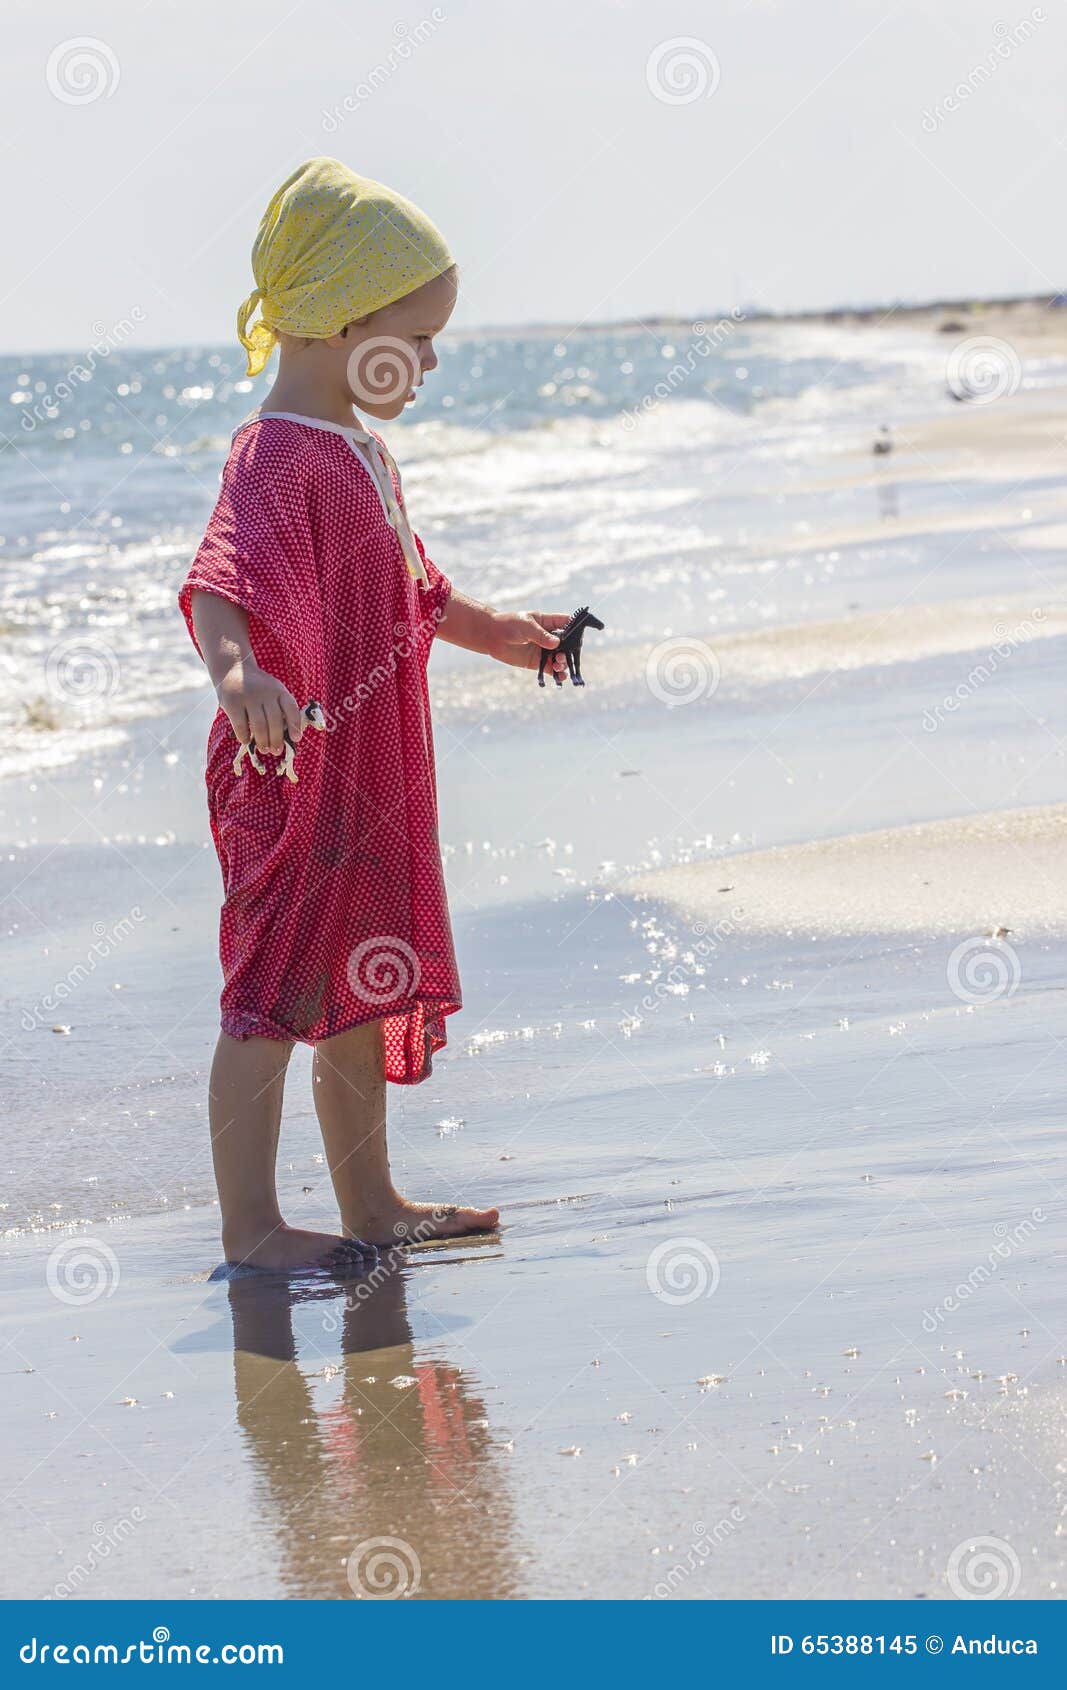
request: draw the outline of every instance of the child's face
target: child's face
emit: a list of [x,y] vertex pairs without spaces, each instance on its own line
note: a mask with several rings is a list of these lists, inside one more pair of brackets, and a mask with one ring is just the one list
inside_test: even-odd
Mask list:
[[427,373],[438,367],[433,337],[444,329],[455,307],[459,287],[455,267],[400,300],[350,325],[331,341],[345,353],[345,377],[353,404],[376,419],[388,421],[398,416],[413,400]]

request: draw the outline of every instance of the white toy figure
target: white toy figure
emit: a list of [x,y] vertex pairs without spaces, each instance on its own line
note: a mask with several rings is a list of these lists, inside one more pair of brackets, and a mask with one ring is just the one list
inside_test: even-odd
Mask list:
[[[245,755],[258,775],[266,773],[266,767],[258,755],[255,738],[251,737],[247,744],[241,744],[233,763],[234,775],[241,776]],[[299,781],[295,769],[295,754],[296,748],[287,728],[283,734],[285,744],[282,760],[275,771],[278,776],[284,775],[291,783],[295,784]],[[302,713],[308,725],[320,731],[325,730],[326,722],[322,707],[314,700],[309,700]]]

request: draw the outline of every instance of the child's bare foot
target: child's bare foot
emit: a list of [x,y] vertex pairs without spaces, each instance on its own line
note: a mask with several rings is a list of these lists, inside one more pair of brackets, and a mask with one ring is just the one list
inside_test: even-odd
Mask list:
[[380,1248],[401,1244],[418,1243],[494,1231],[500,1222],[498,1208],[479,1209],[409,1201],[397,1195],[393,1200],[374,1211],[367,1210],[345,1222],[347,1232],[369,1240]]
[[377,1252],[360,1238],[298,1229],[280,1223],[267,1230],[263,1228],[224,1228],[223,1247],[228,1265],[252,1267],[273,1271],[292,1272],[314,1268],[352,1270],[371,1263]]

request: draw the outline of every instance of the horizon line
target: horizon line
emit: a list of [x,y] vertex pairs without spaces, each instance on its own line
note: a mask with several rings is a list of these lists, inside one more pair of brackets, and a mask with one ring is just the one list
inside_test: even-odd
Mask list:
[[[736,324],[883,319],[939,311],[972,312],[986,308],[1037,305],[1050,309],[1067,307],[1067,291],[999,295],[960,295],[918,300],[841,304],[790,310],[747,304],[690,313],[653,313],[569,324],[551,320],[478,325],[445,331],[445,338],[460,340],[492,335],[518,337],[527,334],[547,335],[554,333],[565,339],[577,333],[608,333],[661,326],[672,327],[732,321]],[[147,355],[193,349],[219,349],[240,345],[234,341],[188,340],[120,348]],[[22,348],[0,353],[2,359],[83,355],[100,342],[91,342],[88,347],[55,346]]]

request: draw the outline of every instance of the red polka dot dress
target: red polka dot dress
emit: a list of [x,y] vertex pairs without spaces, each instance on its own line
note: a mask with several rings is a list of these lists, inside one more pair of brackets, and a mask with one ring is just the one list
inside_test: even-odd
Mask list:
[[314,1044],[367,1021],[383,1020],[387,1078],[413,1084],[428,1076],[432,1054],[446,1042],[444,1020],[462,1005],[439,849],[435,770],[426,670],[428,654],[452,587],[415,540],[427,580],[415,582],[389,514],[389,486],[400,501],[400,485],[370,453],[356,430],[280,413],[253,416],[236,432],[213,514],[179,597],[192,635],[191,597],[198,589],[226,599],[247,611],[255,661],[287,686],[302,707],[314,698],[324,709],[326,732],[306,730],[296,752],[297,785],[276,774],[282,760],[264,756],[265,773],[232,767],[238,745],[227,717],[219,710],[208,741],[207,782],[210,822],[225,884],[220,932],[223,1031],[239,1039],[257,1036]]

